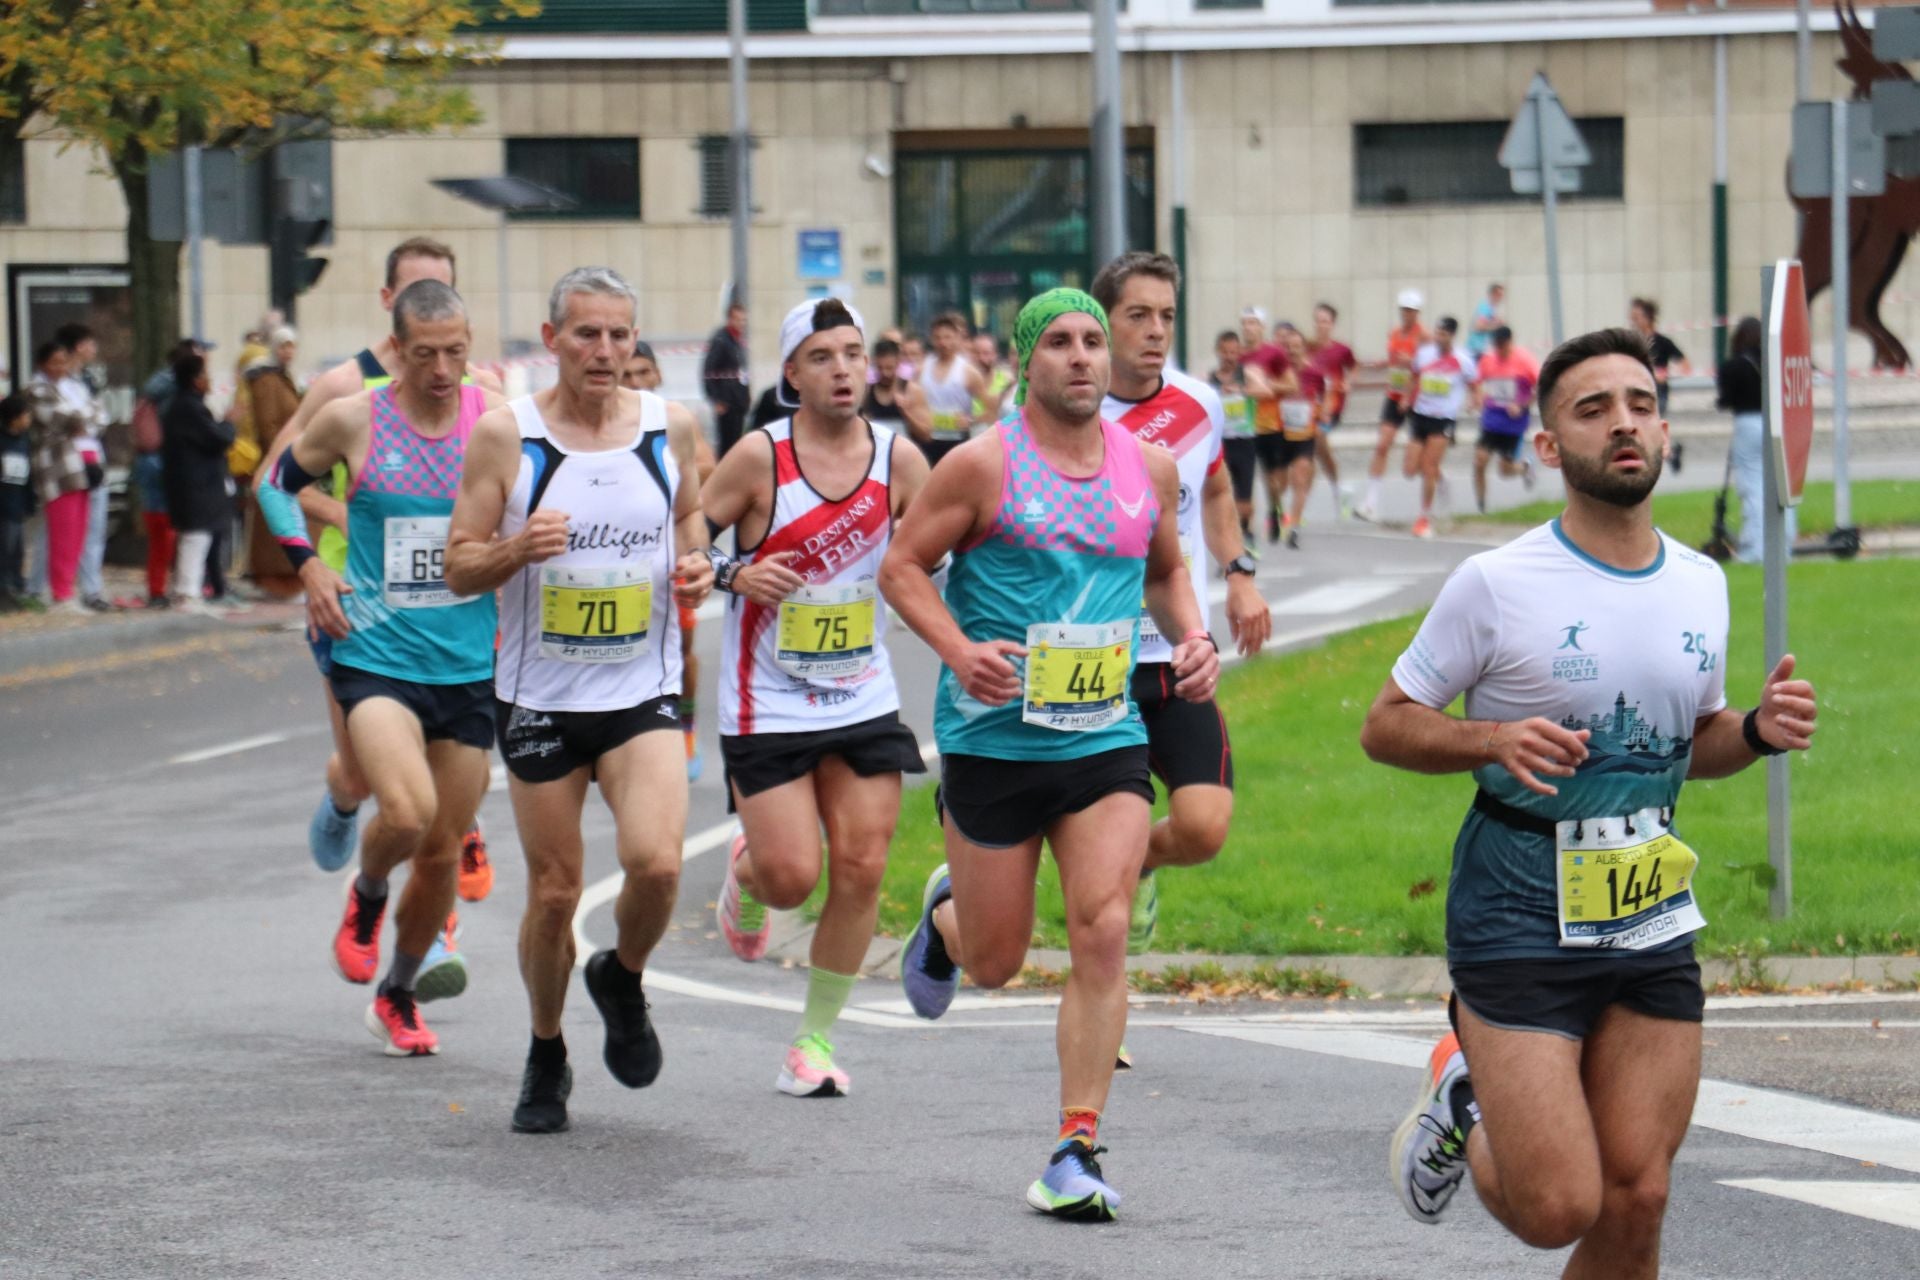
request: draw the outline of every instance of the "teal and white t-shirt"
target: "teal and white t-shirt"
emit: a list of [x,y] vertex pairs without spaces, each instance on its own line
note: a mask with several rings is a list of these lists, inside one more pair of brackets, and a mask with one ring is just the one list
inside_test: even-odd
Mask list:
[[[1466,718],[1507,722],[1538,716],[1590,733],[1588,758],[1572,778],[1553,779],[1558,796],[1536,795],[1497,764],[1473,771],[1480,788],[1508,806],[1549,822],[1607,818],[1648,808],[1673,809],[1689,767],[1696,721],[1725,707],[1723,656],[1729,622],[1725,578],[1717,563],[1665,536],[1655,563],[1640,572],[1619,571],[1589,557],[1565,537],[1556,518],[1500,548],[1474,555],[1456,569],[1392,674],[1397,685],[1415,701],[1442,710],[1464,693]],[[1554,838],[1517,829],[1475,810],[1469,812],[1456,841],[1447,905],[1448,957],[1454,964],[1594,954],[1560,946]],[[1689,934],[1664,941],[1662,948],[1683,945]]]

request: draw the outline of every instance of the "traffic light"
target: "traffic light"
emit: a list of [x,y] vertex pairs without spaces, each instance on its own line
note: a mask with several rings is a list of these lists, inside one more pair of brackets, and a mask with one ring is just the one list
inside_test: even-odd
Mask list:
[[275,219],[270,236],[270,293],[273,306],[283,312],[290,322],[295,317],[297,296],[313,287],[323,275],[328,264],[328,258],[311,255],[308,251],[325,239],[330,231],[330,220],[282,216]]

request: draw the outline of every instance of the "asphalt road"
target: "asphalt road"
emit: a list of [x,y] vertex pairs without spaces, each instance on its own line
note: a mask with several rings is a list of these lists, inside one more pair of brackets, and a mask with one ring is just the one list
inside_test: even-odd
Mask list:
[[[577,1073],[571,1134],[531,1139],[508,1131],[527,1031],[512,947],[525,884],[503,786],[483,808],[499,874],[492,898],[462,911],[473,982],[465,996],[427,1009],[445,1049],[433,1060],[389,1060],[359,1023],[368,992],[341,984],[326,956],[343,882],[312,869],[304,838],[326,748],[316,678],[296,636],[243,632],[157,662],[10,688],[0,695],[0,785],[8,801],[0,867],[0,1276],[1049,1276],[1505,1277],[1557,1275],[1558,1263],[1506,1238],[1465,1193],[1446,1225],[1425,1230],[1402,1215],[1385,1181],[1385,1149],[1441,1018],[1431,1003],[1137,1004],[1129,1039],[1140,1066],[1118,1082],[1104,1130],[1108,1173],[1127,1196],[1120,1224],[1082,1229],[1039,1219],[1019,1198],[1045,1157],[1053,1121],[1052,1009],[1045,997],[964,998],[939,1025],[906,1017],[896,985],[864,982],[836,1039],[855,1088],[848,1100],[794,1101],[771,1088],[805,981],[800,971],[738,964],[712,934],[724,817],[717,767],[696,783],[680,909],[648,979],[668,1062],[656,1087],[629,1094],[598,1066],[599,1020],[577,986],[565,1022]],[[1719,1004],[1709,1014],[1708,1083],[1677,1173],[1664,1274],[1673,1277],[1913,1277],[1920,1261],[1920,1001],[1850,999]],[[1295,641],[1421,604],[1470,545],[1321,532],[1303,554],[1268,554],[1263,586],[1278,608],[1275,631]],[[904,637],[896,645],[909,719],[925,734],[929,657]],[[614,871],[605,810],[589,803],[589,883]],[[589,944],[612,938],[604,906],[577,921]]]

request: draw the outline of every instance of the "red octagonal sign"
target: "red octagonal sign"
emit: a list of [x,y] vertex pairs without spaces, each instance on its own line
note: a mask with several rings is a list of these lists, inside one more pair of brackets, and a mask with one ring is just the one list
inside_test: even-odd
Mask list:
[[1796,505],[1802,497],[1811,447],[1814,420],[1810,322],[1802,266],[1798,260],[1779,260],[1774,267],[1766,335],[1766,408],[1775,460],[1781,477],[1780,500],[1784,506]]

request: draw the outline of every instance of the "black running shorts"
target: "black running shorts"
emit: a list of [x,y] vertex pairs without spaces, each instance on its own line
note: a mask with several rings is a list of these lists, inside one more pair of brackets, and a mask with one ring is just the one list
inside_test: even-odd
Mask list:
[[494,706],[505,764],[514,777],[531,784],[559,781],[581,767],[593,768],[601,757],[645,732],[680,729],[678,694],[670,694],[644,701],[632,707],[607,711],[542,711],[494,699]]
[[1546,1032],[1574,1040],[1586,1039],[1608,1005],[1619,1004],[1652,1018],[1701,1023],[1705,1000],[1700,969],[1691,942],[1672,950],[1516,960],[1452,966],[1453,995],[1448,1011],[1458,1027],[1454,1001],[1463,1004],[1484,1023],[1507,1030]]
[[1149,766],[1169,792],[1194,784],[1233,787],[1233,767],[1230,743],[1223,717],[1214,699],[1196,702],[1177,697],[1173,689],[1177,682],[1170,663],[1137,663],[1131,682],[1131,693],[1148,731]]
[[925,773],[927,768],[912,730],[899,721],[896,711],[851,725],[808,732],[762,733],[720,737],[731,794],[748,797],[809,775],[829,756],[839,756],[858,776],[869,777],[887,773]]
[[1492,432],[1483,428],[1478,438],[1477,447],[1510,462],[1518,460],[1524,435]]
[[1408,420],[1412,440],[1419,444],[1437,436],[1444,437],[1450,444],[1455,440],[1456,421],[1432,417],[1416,413],[1409,415]]
[[336,701],[349,717],[358,704],[373,698],[386,698],[400,703],[418,720],[426,741],[450,740],[489,751],[494,741],[491,680],[439,685],[408,681],[343,665],[332,661],[328,678]]
[[1227,437],[1223,443],[1224,458],[1230,477],[1233,495],[1237,502],[1249,502],[1252,498],[1256,467],[1256,442],[1254,437]]
[[1000,759],[981,756],[942,754],[941,777],[936,796],[937,809],[971,844],[990,849],[1012,848],[1044,834],[1060,818],[1085,809],[1112,793],[1132,793],[1152,802],[1153,794],[1146,746],[1129,746],[1078,758],[1045,761]]
[[1253,437],[1261,470],[1268,472],[1285,471],[1294,461],[1304,458],[1310,458],[1314,455],[1315,443],[1314,439],[1290,440],[1278,432]]
[[1407,421],[1407,407],[1393,397],[1388,397],[1383,403],[1379,418],[1380,424],[1392,426],[1397,429]]

